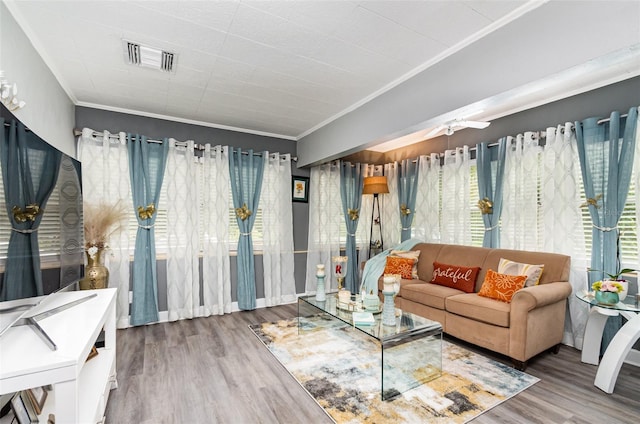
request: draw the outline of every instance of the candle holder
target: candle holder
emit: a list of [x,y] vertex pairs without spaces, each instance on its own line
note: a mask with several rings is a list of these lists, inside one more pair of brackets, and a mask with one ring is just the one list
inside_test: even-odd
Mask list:
[[346,275],[348,258],[347,256],[335,256],[332,258],[334,275],[336,279],[338,286],[338,290],[342,290],[344,287],[344,280]]
[[390,326],[395,326],[396,322],[394,298],[395,293],[392,291],[383,291],[384,301],[382,315],[382,321],[383,325]]
[[325,276],[325,264],[318,264],[316,267],[317,288],[316,289],[316,301],[326,301],[325,286],[325,282],[324,284]]

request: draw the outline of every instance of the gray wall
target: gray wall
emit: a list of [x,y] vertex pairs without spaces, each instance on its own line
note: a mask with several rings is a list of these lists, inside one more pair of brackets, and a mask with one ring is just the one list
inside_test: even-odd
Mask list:
[[[296,152],[296,143],[292,141],[269,137],[177,122],[84,107],[76,107],[76,128],[90,128],[97,131],[107,130],[113,133],[122,131],[141,134],[153,138],[173,137],[178,140],[193,140],[197,143],[202,144],[208,143],[226,145],[259,151],[268,150],[272,152],[289,153],[295,156]],[[296,291],[300,293],[304,292],[306,272],[306,257],[308,226],[308,203],[293,202],[294,241],[295,257],[295,271]],[[161,311],[166,310],[166,273],[164,262],[158,261],[158,284],[159,306]],[[259,254],[255,256],[256,271],[257,298],[263,298],[264,292],[262,258]],[[236,289],[237,285],[236,270],[236,256],[231,258],[232,298],[236,301]],[[309,176],[309,169],[298,169],[294,165],[291,173],[295,176]]]
[[74,121],[74,105],[18,24],[7,8],[3,1],[0,5],[0,70],[5,71],[5,77],[9,82],[18,84],[18,99],[26,101],[26,107],[14,112],[18,119],[43,139],[68,155],[75,158],[76,151],[73,133]]
[[491,125],[484,130],[468,129],[457,131],[451,136],[441,136],[382,154],[374,152],[359,152],[348,157],[350,161],[382,164],[432,153],[441,153],[448,149],[466,145],[473,146],[482,142],[493,142],[502,137],[530,131],[544,130],[548,127],[596,116],[603,117],[608,117],[611,112],[616,110],[622,113],[628,112],[629,108],[640,106],[640,76],[627,80],[521,112],[492,121]]

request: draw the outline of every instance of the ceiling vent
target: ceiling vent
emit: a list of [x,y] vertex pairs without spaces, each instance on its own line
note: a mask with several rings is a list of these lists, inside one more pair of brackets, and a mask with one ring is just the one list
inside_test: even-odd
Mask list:
[[159,70],[165,72],[173,73],[176,55],[174,53],[163,51],[159,49],[143,45],[129,41],[123,39],[123,44],[125,57],[125,61],[129,64]]

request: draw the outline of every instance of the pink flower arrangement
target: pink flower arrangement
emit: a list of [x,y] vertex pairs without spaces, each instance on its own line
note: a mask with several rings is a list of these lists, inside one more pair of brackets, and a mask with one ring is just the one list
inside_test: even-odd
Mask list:
[[615,281],[609,280],[599,281],[593,283],[592,288],[594,291],[609,292],[619,293],[623,291],[623,286],[619,283]]

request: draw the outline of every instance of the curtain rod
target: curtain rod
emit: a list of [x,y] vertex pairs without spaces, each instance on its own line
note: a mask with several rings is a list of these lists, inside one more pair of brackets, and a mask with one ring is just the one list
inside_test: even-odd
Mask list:
[[[11,124],[7,122],[4,122],[4,126],[6,127],[10,127]],[[29,127],[24,126],[25,131],[27,131],[31,132],[31,129],[27,128]]]
[[[194,143],[194,149],[199,151],[205,150],[205,145],[201,144]],[[109,134],[107,137],[110,139],[119,140],[120,136],[117,134]],[[162,144],[164,142],[161,140],[148,139],[145,141],[152,143]],[[104,133],[96,131],[92,131],[92,135],[98,137],[104,137]],[[76,137],[82,135],[82,130],[74,129],[73,133]],[[179,146],[187,146],[188,142],[181,142],[176,140],[175,144]],[[258,156],[262,157],[262,152],[255,152],[253,156]],[[291,159],[292,161],[297,162],[298,158],[296,156],[292,156]],[[250,153],[246,151],[242,151],[242,155],[247,155]]]

